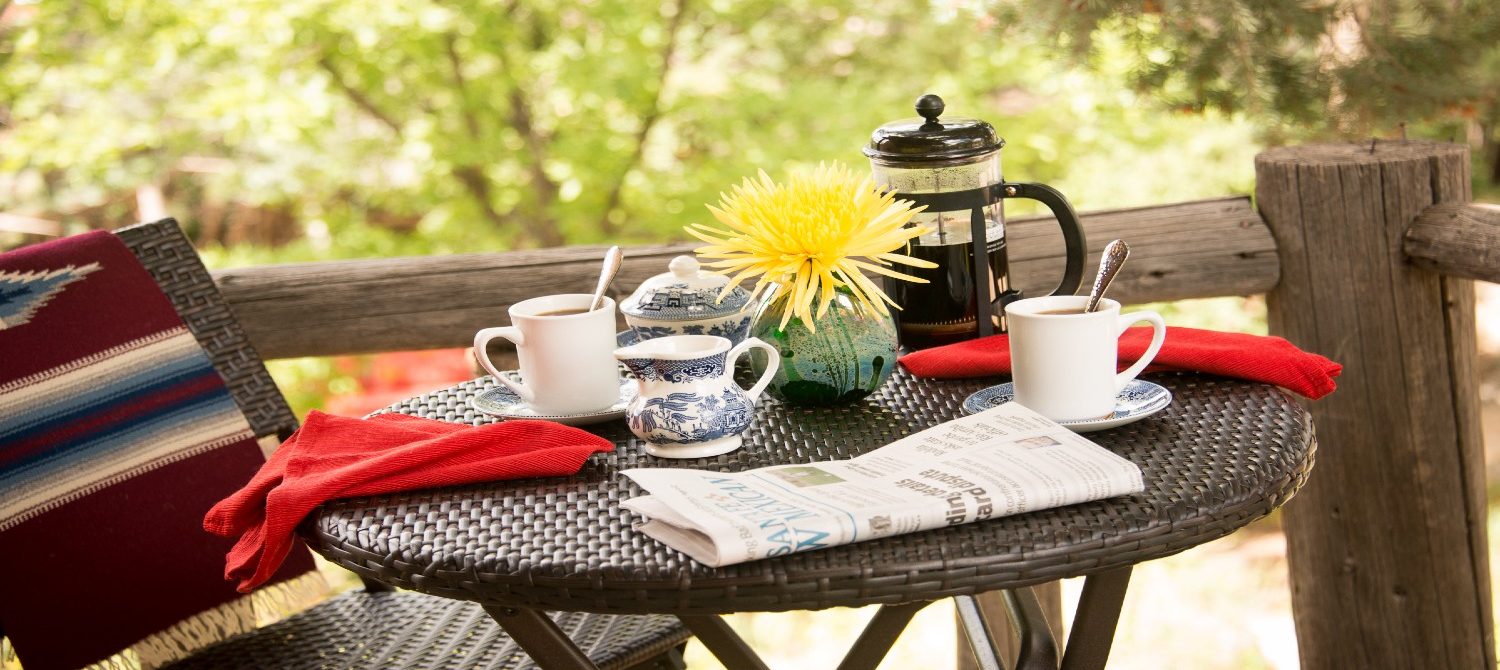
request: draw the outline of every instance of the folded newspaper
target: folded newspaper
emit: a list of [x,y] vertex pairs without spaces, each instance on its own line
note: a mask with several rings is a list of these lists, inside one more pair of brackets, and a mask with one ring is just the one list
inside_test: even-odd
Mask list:
[[735,474],[676,468],[629,469],[623,472],[650,494],[623,501],[623,506],[647,518],[638,529],[701,562],[714,567],[1140,492],[1144,489],[1138,466],[1014,402],[939,425],[852,459],[767,467]]

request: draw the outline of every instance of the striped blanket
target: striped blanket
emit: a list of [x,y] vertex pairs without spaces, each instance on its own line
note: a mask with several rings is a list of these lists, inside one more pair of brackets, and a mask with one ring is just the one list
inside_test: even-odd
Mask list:
[[[200,521],[207,509],[251,478],[264,460],[252,431],[204,351],[147,272],[115,236],[100,231],[0,254],[0,624],[27,670],[80,667],[144,642],[158,649],[144,653],[161,661],[252,625],[231,614],[243,610],[233,586],[224,581],[221,560],[231,543],[200,532]],[[312,567],[304,550],[277,575],[283,581]],[[187,635],[179,622],[206,616],[212,625],[196,622]]]

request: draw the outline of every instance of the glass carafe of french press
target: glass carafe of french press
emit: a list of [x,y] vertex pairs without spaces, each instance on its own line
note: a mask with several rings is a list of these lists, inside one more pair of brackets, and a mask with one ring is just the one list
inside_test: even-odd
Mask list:
[[1004,142],[989,123],[976,119],[941,117],[945,103],[936,95],[924,95],[915,104],[920,118],[893,121],[877,128],[864,152],[870,159],[875,182],[898,191],[897,197],[927,206],[911,223],[933,229],[912,241],[908,254],[938,264],[934,269],[904,267],[900,270],[929,281],[925,284],[886,280],[884,289],[902,309],[897,314],[901,344],[911,350],[945,344],[1005,331],[1004,305],[1021,297],[1009,278],[1003,208],[1004,198],[1025,198],[1040,201],[1052,211],[1062,230],[1066,249],[1064,277],[1052,295],[1071,295],[1079,288],[1086,252],[1085,238],[1072,207],[1061,194],[1047,185],[1003,181],[999,154]]

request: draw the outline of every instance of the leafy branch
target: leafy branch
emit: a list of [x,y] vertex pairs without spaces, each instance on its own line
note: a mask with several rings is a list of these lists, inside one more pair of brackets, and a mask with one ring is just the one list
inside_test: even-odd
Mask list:
[[[445,57],[454,88],[458,95],[460,115],[471,142],[481,144],[483,132],[472,102],[471,88],[465,73],[465,65],[459,52],[456,35],[450,32],[443,36]],[[527,218],[522,225],[527,236],[540,246],[556,246],[562,244],[562,236],[555,223],[546,212],[557,190],[556,186],[541,169],[541,154],[534,151],[530,163],[534,166],[533,179],[543,180],[539,195],[540,203],[536,215]],[[481,165],[466,164],[454,166],[451,171],[476,202],[484,216],[494,224],[503,227],[507,222],[505,216],[494,207],[493,184]],[[516,84],[511,83],[512,96],[517,91]]]
[[[558,199],[559,185],[546,171],[547,139],[537,127],[531,101],[532,97],[522,84],[507,48],[503,43],[495,52],[501,75],[507,85],[508,123],[522,138],[528,153],[526,165],[537,200],[537,223],[530,227],[532,239],[541,246],[555,246],[563,244],[563,237],[548,212]],[[539,26],[533,26],[529,47],[534,52],[541,50],[545,39]],[[506,13],[513,15],[513,10]]]
[[626,180],[639,164],[647,141],[651,132],[664,113],[662,103],[679,40],[679,29],[687,9],[687,0],[676,0],[673,13],[668,22],[666,40],[659,55],[661,66],[652,98],[635,137],[632,150],[623,167],[614,179],[606,199],[599,225],[601,230],[609,236],[619,231],[613,214],[619,209]]
[[320,68],[326,73],[334,84],[350,101],[367,114],[387,127],[396,135],[398,139],[402,136],[402,124],[389,114],[383,110],[361,91],[349,83],[331,60],[327,54],[323,54],[317,61]]

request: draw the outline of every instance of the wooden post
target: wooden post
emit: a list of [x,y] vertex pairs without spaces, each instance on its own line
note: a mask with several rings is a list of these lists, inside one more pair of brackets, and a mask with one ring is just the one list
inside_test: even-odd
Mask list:
[[1471,280],[1445,277],[1411,264],[1403,253],[1404,234],[1419,214],[1434,204],[1469,201],[1469,154],[1463,146],[1425,142],[1286,147],[1268,150],[1257,157],[1257,205],[1277,242],[1283,275],[1268,299],[1271,332],[1345,365],[1336,393],[1310,405],[1318,433],[1317,463],[1307,487],[1285,508],[1294,613],[1303,668],[1491,668],[1495,663],[1486,531],[1486,496],[1475,365],[1476,345],[1473,284]]

